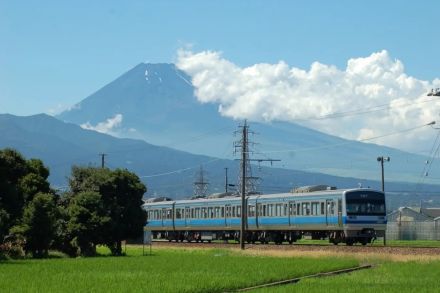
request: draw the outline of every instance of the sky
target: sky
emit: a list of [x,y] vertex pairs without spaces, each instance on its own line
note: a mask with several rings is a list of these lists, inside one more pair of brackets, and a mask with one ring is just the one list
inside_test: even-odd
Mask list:
[[[400,106],[388,122],[370,118],[347,121],[354,126],[341,136],[358,139],[382,133],[390,122],[396,127],[406,121],[401,127],[418,125],[438,115],[434,106],[427,114],[422,105],[428,105],[423,100],[426,91],[440,84],[440,45],[439,1],[183,1],[46,1],[10,1],[0,0],[0,113],[28,115],[44,112],[54,114],[75,104],[141,62],[162,63],[177,63],[197,81],[197,96],[201,101],[220,103],[223,115],[234,117],[242,115],[265,120],[277,119],[290,121],[352,110],[384,104]],[[237,81],[247,81],[249,91],[245,93],[229,92],[226,99],[207,93],[205,84],[209,84],[227,90],[230,77],[235,76],[233,86],[237,86]],[[287,115],[280,110],[288,101],[278,99],[290,95],[297,98],[302,110],[311,105],[317,112],[300,115],[291,111]],[[324,131],[336,133],[338,124],[309,122],[304,124]],[[407,113],[402,114],[400,104],[417,102],[415,118],[409,121]],[[268,111],[255,107],[244,114],[240,105],[251,96],[255,104],[263,104]],[[256,86],[249,82],[249,73],[260,75],[262,84]],[[201,79],[204,69],[215,74],[209,79]],[[323,83],[338,85],[339,91],[331,87],[319,87]],[[361,78],[352,77],[353,72],[359,73]],[[299,91],[296,87],[297,83],[303,85]],[[311,99],[300,100],[305,95]],[[380,73],[371,74],[376,68]],[[358,67],[350,67],[350,61]],[[331,95],[325,92],[332,88]],[[276,81],[280,86],[274,87]]]

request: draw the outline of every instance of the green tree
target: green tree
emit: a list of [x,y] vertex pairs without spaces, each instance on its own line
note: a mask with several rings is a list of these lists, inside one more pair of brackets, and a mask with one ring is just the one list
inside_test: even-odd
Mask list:
[[9,215],[9,219],[6,225],[7,229],[17,222],[17,220],[21,217],[24,205],[24,197],[19,182],[28,172],[28,167],[25,159],[20,153],[12,149],[0,150],[0,202],[5,212]]
[[25,248],[26,252],[30,252],[35,257],[46,257],[56,231],[57,217],[57,209],[54,196],[51,194],[38,193],[27,205],[24,211],[21,225],[16,226],[11,230],[16,234],[20,234],[24,236],[26,240]]
[[9,216],[7,212],[3,209],[2,209],[0,205],[0,242],[1,244],[4,238],[7,234],[8,232],[8,228]]
[[141,207],[143,194],[146,192],[146,188],[137,175],[127,170],[119,169],[112,171],[106,168],[93,168],[73,167],[72,171],[72,175],[69,182],[73,194],[86,191],[95,191],[101,194],[104,207],[110,219],[109,228],[106,232],[105,237],[105,243],[110,249],[114,255],[120,255],[122,251],[121,241],[126,239],[135,238],[142,235],[142,228],[146,221],[145,213]]
[[71,201],[68,208],[69,219],[67,226],[68,234],[72,237],[71,242],[72,246],[77,249],[77,253],[86,256],[96,255],[96,245],[104,243],[104,236],[106,229],[107,231],[110,220],[106,213],[101,196],[98,192],[88,191],[90,192],[81,192],[74,196]]
[[143,195],[146,191],[146,188],[137,175],[127,170],[117,169],[112,172],[112,181],[114,189],[103,197],[111,211],[110,216],[112,220],[110,233],[107,238],[107,245],[111,250],[114,255],[120,255],[122,252],[122,248],[121,244],[122,240],[131,239],[141,236],[143,227],[145,225],[146,217],[145,211],[141,208]]
[[0,204],[8,215],[8,228],[18,223],[21,218],[25,204],[31,201],[36,194],[40,192],[45,193],[51,192],[47,179],[49,175],[49,170],[44,165],[41,160],[35,159],[26,160],[20,153],[12,149],[0,150]]

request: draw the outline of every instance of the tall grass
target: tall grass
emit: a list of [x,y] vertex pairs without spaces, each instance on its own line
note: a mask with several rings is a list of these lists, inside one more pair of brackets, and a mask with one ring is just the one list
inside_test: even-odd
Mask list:
[[354,266],[358,264],[356,260],[346,258],[342,259],[330,258],[315,259],[307,258],[280,258],[256,256],[248,256],[225,250],[172,250],[166,249],[154,250],[152,256],[142,256],[142,249],[131,248],[127,251],[128,257],[114,257],[106,256],[92,258],[31,260],[12,261],[0,262],[0,292],[112,292],[116,291],[131,292],[219,292],[278,280]]

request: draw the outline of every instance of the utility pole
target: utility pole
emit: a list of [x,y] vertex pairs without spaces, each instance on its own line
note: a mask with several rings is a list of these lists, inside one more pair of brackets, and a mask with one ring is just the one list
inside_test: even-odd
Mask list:
[[271,163],[275,161],[279,161],[281,160],[267,159],[250,159],[249,157],[250,153],[249,146],[252,142],[249,142],[249,127],[245,119],[243,126],[238,126],[243,129],[241,129],[241,140],[234,143],[235,151],[239,148],[241,153],[239,178],[238,182],[241,198],[241,217],[240,240],[240,246],[243,251],[245,248],[245,238],[247,226],[247,210],[246,195],[256,193],[256,185],[251,181],[258,179],[258,177],[251,177],[251,166],[250,161],[256,161],[260,163],[266,161],[270,161]]
[[100,153],[99,156],[101,156],[101,168],[104,168],[105,166],[105,156],[106,156],[108,155],[104,153]]
[[[381,170],[382,192],[385,192],[384,181],[384,161],[390,162],[390,157],[379,156],[381,157],[377,157],[377,161],[381,163]],[[386,245],[386,229],[384,232],[384,236],[383,241],[385,247]]]
[[390,157],[384,157],[382,156],[377,158],[377,161],[381,163],[381,177],[382,181],[381,179],[382,185],[382,192],[385,192],[384,183],[384,161],[390,162],[388,161],[390,161]]
[[228,168],[224,168],[225,170],[225,193],[229,192],[228,191]]
[[241,219],[240,242],[240,247],[243,251],[245,249],[245,245],[244,240],[245,242],[246,225],[245,221],[247,221],[246,204],[246,165],[248,153],[248,127],[245,119],[244,125],[242,129],[242,140],[241,173],[242,180],[241,185]]

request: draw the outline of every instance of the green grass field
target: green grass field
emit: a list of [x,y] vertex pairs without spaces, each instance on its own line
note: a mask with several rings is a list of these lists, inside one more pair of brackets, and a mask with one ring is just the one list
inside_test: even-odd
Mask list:
[[127,250],[128,257],[115,257],[105,256],[90,258],[79,258],[73,259],[65,258],[38,260],[21,260],[0,262],[0,292],[113,292],[118,291],[133,292],[221,292],[262,283],[354,266],[358,265],[358,260],[347,258],[326,257],[318,259],[308,258],[290,258],[251,256],[241,255],[237,252],[225,250],[205,250],[161,249],[153,250],[153,256],[142,256],[142,249],[131,247]]
[[272,287],[265,289],[256,290],[253,292],[346,292],[440,292],[440,261],[434,261],[432,262],[387,262],[378,265],[372,269],[359,271],[337,276],[318,278],[303,280],[298,283],[284,286]]

